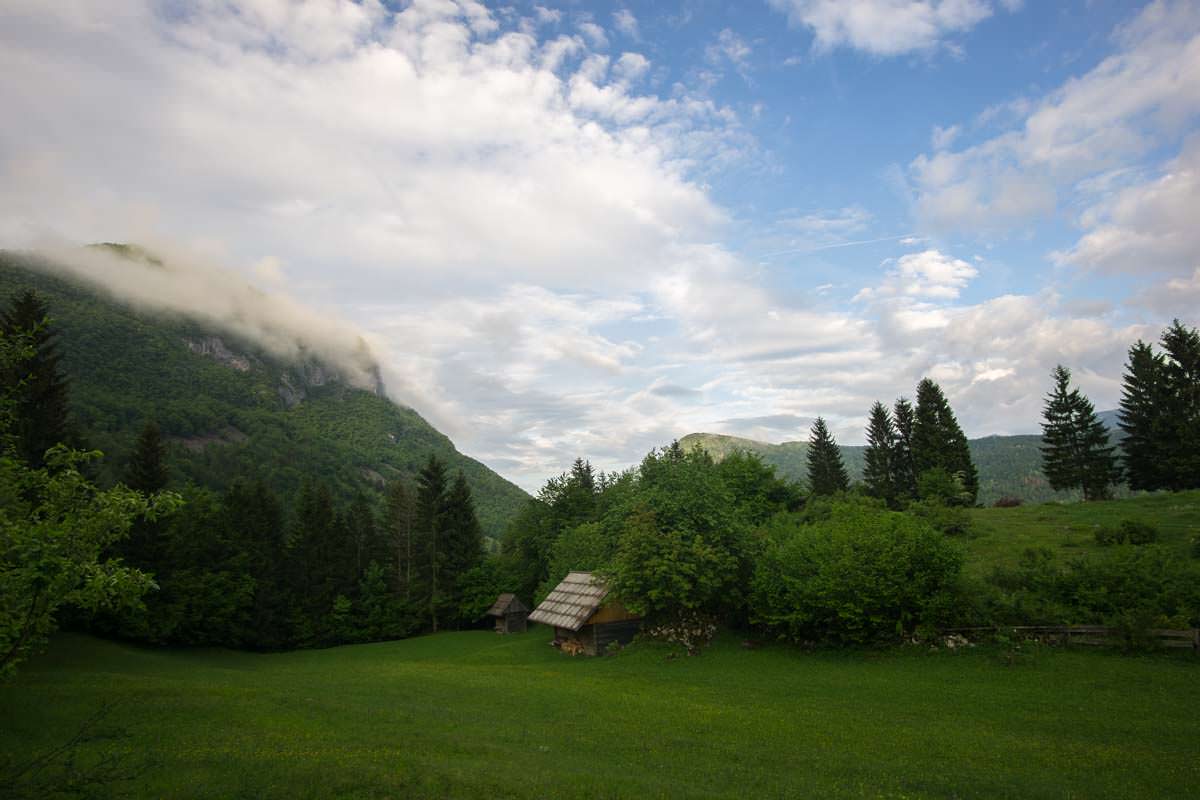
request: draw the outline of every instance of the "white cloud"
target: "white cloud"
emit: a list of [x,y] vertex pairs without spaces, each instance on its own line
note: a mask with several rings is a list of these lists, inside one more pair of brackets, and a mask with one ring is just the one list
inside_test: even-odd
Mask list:
[[956,138],[961,134],[961,127],[958,125],[952,125],[948,127],[935,126],[931,135],[931,143],[934,150],[942,150],[951,146]]
[[[1021,125],[961,150],[935,149],[934,153],[917,157],[910,166],[919,214],[926,223],[939,228],[1003,229],[1054,210],[1062,193],[1088,189],[1087,179],[1153,154],[1156,148],[1174,143],[1200,111],[1200,6],[1186,2],[1153,2],[1113,35],[1118,51],[1080,77],[1071,79],[1036,103],[1023,100],[1008,110],[1021,116]],[[985,112],[989,124],[996,115]]]
[[744,39],[731,29],[725,28],[719,32],[716,40],[706,48],[706,57],[709,62],[715,65],[727,61],[740,70],[747,68],[747,60],[751,53],[751,49]]
[[613,22],[615,29],[628,36],[637,39],[639,34],[638,22],[633,13],[627,9],[620,9],[613,14]]
[[855,300],[867,300],[885,297],[922,297],[942,299],[955,299],[972,279],[978,276],[978,271],[966,261],[948,256],[935,249],[930,249],[921,252],[905,254],[899,258],[894,269],[890,270],[880,287],[861,290]]
[[946,38],[969,30],[993,14],[992,3],[987,0],[769,0],[771,6],[787,15],[791,24],[808,28],[814,34],[814,49],[828,51],[841,47],[851,47],[877,56],[888,57],[919,51],[930,51],[940,46],[953,46]]
[[1200,227],[1196,223],[1200,210],[1200,138],[1193,138],[1180,156],[1168,165],[1165,173],[1151,180],[1121,189],[1083,213],[1081,224],[1089,230],[1070,250],[1056,255],[1060,262],[1108,273],[1165,273],[1188,274],[1200,267]]
[[578,28],[588,40],[592,47],[599,49],[605,49],[608,45],[608,41],[606,33],[603,27],[591,21],[586,21],[579,24]]

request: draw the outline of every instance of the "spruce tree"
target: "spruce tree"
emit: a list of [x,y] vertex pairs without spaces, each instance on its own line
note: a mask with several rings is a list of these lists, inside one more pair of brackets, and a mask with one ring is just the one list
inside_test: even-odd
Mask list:
[[924,378],[917,386],[917,404],[914,416],[912,443],[914,470],[918,479],[925,471],[940,468],[961,481],[970,504],[974,504],[978,491],[978,474],[971,458],[967,440],[939,386],[928,378]]
[[[161,439],[161,433],[156,423],[150,420],[145,425],[134,446],[125,472],[124,483],[130,488],[148,496],[152,496],[165,489],[169,480],[169,472],[166,461],[166,451]],[[132,525],[129,537],[118,545],[118,551],[130,565],[155,573],[162,573],[167,569],[164,537],[166,529],[165,521],[140,519]]]
[[1044,409],[1043,438],[1043,470],[1052,488],[1057,490],[1081,488],[1085,500],[1105,499],[1111,496],[1110,486],[1119,478],[1113,446],[1109,444],[1108,431],[1096,415],[1092,403],[1079,391],[1070,387],[1071,372],[1060,364],[1052,372],[1054,387],[1048,395]]
[[808,478],[812,495],[831,495],[847,490],[849,481],[837,444],[830,433],[823,418],[818,417],[811,430],[808,451]]
[[915,412],[911,403],[903,397],[896,401],[893,412],[893,421],[896,433],[891,464],[892,468],[892,481],[898,501],[911,500],[917,498],[917,487],[916,472],[912,452],[912,435],[915,418]]
[[7,386],[15,386],[13,434],[16,442],[18,457],[36,469],[45,465],[45,451],[59,443],[76,444],[68,419],[68,382],[61,369],[61,355],[58,348],[57,335],[52,329],[45,302],[31,289],[13,299],[12,305],[0,315],[0,325],[7,335],[26,334],[33,351],[31,357],[20,362],[21,374],[12,373],[1,376]]
[[1126,478],[1132,490],[1154,490],[1166,485],[1167,448],[1169,435],[1165,396],[1165,360],[1148,344],[1140,340],[1130,348],[1123,381],[1118,424],[1126,436],[1121,444]]
[[445,466],[435,455],[431,456],[418,475],[415,511],[415,555],[418,567],[413,599],[424,608],[433,633],[439,629],[440,612],[445,602],[446,587],[444,574],[447,558],[444,540],[447,510],[447,479]]
[[1200,333],[1195,329],[1187,329],[1177,318],[1162,334],[1161,343],[1166,355],[1163,374],[1165,389],[1167,429],[1171,432],[1165,443],[1166,488],[1177,491],[1200,487]]
[[388,486],[386,512],[387,525],[394,554],[395,571],[394,576],[394,589],[398,597],[406,601],[411,599],[414,573],[414,497],[402,481],[395,480]]
[[873,496],[884,500],[890,505],[895,505],[897,493],[894,481],[895,468],[893,464],[896,453],[896,433],[890,413],[878,400],[871,409],[867,433],[867,443],[863,476],[868,492]]
[[476,515],[470,489],[465,477],[460,470],[456,476],[447,493],[444,520],[444,565],[443,582],[446,588],[442,600],[443,619],[452,620],[458,617],[463,598],[462,594],[462,579],[467,572],[480,564],[483,556],[483,539],[482,530]]

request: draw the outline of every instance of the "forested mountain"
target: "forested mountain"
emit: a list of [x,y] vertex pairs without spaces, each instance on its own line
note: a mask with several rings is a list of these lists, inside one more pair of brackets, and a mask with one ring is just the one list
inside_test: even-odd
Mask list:
[[24,255],[0,252],[0,305],[26,289],[35,289],[46,301],[61,345],[64,372],[70,377],[70,412],[86,446],[104,451],[98,477],[105,484],[122,474],[139,431],[148,420],[157,421],[169,446],[171,472],[177,485],[188,482],[222,491],[239,478],[264,479],[281,497],[295,497],[306,478],[326,481],[338,500],[347,501],[359,490],[379,490],[397,478],[410,483],[431,454],[467,477],[484,534],[496,539],[529,495],[479,462],[458,452],[452,442],[411,409],[397,405],[382,394],[382,385],[372,391],[351,386],[333,366],[312,358],[290,363],[230,334],[199,321],[125,306],[73,281],[34,268],[38,264]]
[[[989,505],[1004,495],[1017,497],[1026,502],[1078,499],[1078,493],[1053,491],[1042,472],[1041,435],[1012,435],[1008,436],[991,436],[969,440],[969,451],[979,473],[979,503]],[[775,466],[780,476],[802,482],[806,478],[808,443],[797,441],[774,444],[722,434],[692,433],[679,440],[687,450],[700,446],[719,459],[732,452],[741,451],[759,454],[766,463]],[[865,446],[840,446],[841,455],[851,481],[862,480]],[[1116,412],[1101,412],[1101,417],[1105,419]]]

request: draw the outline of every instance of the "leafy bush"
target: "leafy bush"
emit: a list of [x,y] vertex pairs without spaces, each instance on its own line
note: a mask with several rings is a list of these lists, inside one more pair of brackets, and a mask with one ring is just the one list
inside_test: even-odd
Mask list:
[[1144,545],[1156,542],[1158,538],[1158,532],[1155,527],[1146,523],[1132,520],[1123,520],[1117,528],[1101,527],[1096,530],[1094,535],[1097,543],[1102,546],[1109,546],[1119,544]]
[[971,534],[971,517],[965,508],[959,505],[947,505],[938,499],[931,498],[911,503],[906,511],[924,520],[937,530],[949,536],[967,536]]
[[842,643],[864,643],[897,638],[914,628],[946,622],[955,604],[954,594],[963,558],[958,547],[924,521],[913,516],[851,504],[835,505],[828,520],[811,525],[802,525],[795,519],[778,521],[768,532],[768,544],[758,563],[752,582],[751,620],[782,638],[797,642],[826,641]]

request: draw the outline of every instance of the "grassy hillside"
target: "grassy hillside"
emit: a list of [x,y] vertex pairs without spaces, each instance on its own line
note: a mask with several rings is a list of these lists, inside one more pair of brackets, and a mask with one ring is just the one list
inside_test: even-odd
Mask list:
[[[1080,499],[1077,492],[1057,492],[1051,489],[1041,471],[1040,435],[1015,435],[1011,436],[991,436],[969,441],[971,456],[979,472],[980,486],[978,499],[981,504],[989,505],[1002,496],[1013,495],[1027,502]],[[808,442],[788,442],[773,444],[720,434],[696,433],[681,438],[681,444],[687,448],[702,446],[718,458],[736,450],[758,453],[766,463],[773,465],[781,476],[798,481],[806,480]],[[865,446],[840,446],[843,459],[852,481],[862,479]]]
[[1046,547],[1064,558],[1101,550],[1094,537],[1095,531],[1102,526],[1115,527],[1125,520],[1150,524],[1157,529],[1160,543],[1174,549],[1180,559],[1189,559],[1193,540],[1200,538],[1200,492],[1158,493],[1120,500],[1069,504],[1049,503],[1009,508],[969,508],[974,535],[967,542],[966,572],[983,577],[995,566],[1013,566],[1028,547]]
[[468,476],[484,532],[497,537],[528,495],[477,461],[459,453],[450,440],[427,423],[414,409],[399,406],[376,393],[351,387],[337,378],[335,370],[317,362],[285,363],[225,333],[184,317],[158,316],[115,303],[82,286],[28,268],[31,264],[19,257],[0,252],[0,304],[27,288],[34,288],[47,299],[71,381],[72,410],[88,445],[105,451],[102,479],[113,480],[119,474],[143,422],[155,418],[171,442],[171,467],[177,480],[221,489],[240,476],[264,477],[284,496],[291,496],[307,476],[327,480],[344,499],[360,489],[374,491],[396,477],[411,480],[431,452]]
[[777,646],[745,651],[736,640],[721,640],[701,657],[669,659],[659,646],[637,644],[615,657],[571,660],[546,645],[551,633],[537,625],[525,634],[500,638],[489,632],[443,634],[390,643],[271,655],[208,651],[155,651],[65,635],[0,692],[0,751],[18,760],[63,741],[104,702],[117,703],[103,727],[128,734],[87,744],[81,764],[111,752],[141,775],[125,787],[132,796],[185,798],[586,797],[1158,798],[1191,796],[1200,781],[1199,738],[1200,662],[1191,657],[1125,657],[1105,652],[1047,650],[1011,667],[994,650],[809,653]]

